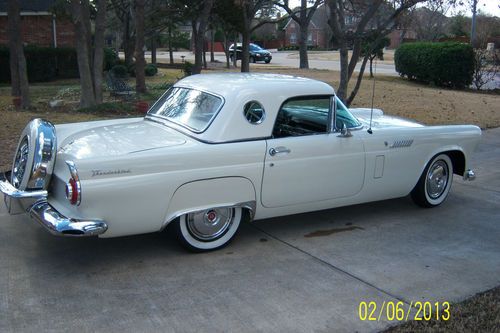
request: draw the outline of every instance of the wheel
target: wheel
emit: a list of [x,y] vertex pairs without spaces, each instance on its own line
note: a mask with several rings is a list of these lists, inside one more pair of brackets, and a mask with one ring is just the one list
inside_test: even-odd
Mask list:
[[214,208],[188,213],[181,216],[178,220],[174,222],[174,228],[178,241],[189,250],[195,252],[201,252],[219,249],[225,246],[234,238],[242,220],[243,212],[242,208],[238,207],[224,207],[220,208]]
[[250,57],[249,59],[251,63],[256,63],[256,61],[254,57]]
[[429,162],[415,187],[411,193],[411,197],[417,205],[428,208],[435,207],[444,202],[451,188],[453,177],[453,165],[451,160],[447,154],[438,154]]
[[265,60],[265,63],[268,64],[272,61],[270,60]]

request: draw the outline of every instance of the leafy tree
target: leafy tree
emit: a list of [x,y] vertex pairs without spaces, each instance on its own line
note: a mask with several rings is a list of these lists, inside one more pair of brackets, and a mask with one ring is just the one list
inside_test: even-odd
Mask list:
[[462,36],[468,36],[470,30],[466,27],[470,26],[470,20],[461,13],[459,13],[451,18],[450,20],[449,29],[449,33],[453,36],[457,37]]

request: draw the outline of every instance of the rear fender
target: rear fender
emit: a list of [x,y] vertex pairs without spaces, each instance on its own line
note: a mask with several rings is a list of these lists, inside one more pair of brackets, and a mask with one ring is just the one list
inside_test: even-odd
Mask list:
[[249,211],[251,219],[254,216],[256,204],[256,191],[251,181],[246,178],[240,177],[224,177],[220,178],[208,179],[195,181],[184,184],[177,189],[170,201],[166,216],[164,221],[163,228],[178,217],[187,213],[211,208],[222,207],[240,207],[245,208]]

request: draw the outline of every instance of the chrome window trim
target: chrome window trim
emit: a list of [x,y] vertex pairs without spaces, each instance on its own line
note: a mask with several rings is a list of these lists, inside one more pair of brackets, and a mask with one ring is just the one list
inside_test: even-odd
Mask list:
[[[153,104],[148,112],[144,118],[159,118],[167,121],[170,123],[186,129],[193,133],[197,134],[201,134],[205,132],[210,126],[213,122],[225,104],[225,98],[221,95],[204,90],[196,89],[186,86],[179,85],[177,86],[173,86],[166,90],[157,101]],[[181,123],[172,120],[167,117],[155,114],[150,113],[159,102],[170,90],[175,88],[179,88],[197,91],[199,92],[208,94],[218,98],[221,100],[221,104],[214,113],[210,120],[202,130],[197,130],[191,127]]]
[[341,129],[337,128],[336,124],[337,112],[337,99],[339,100],[346,109],[352,117],[354,117],[359,124],[358,126],[352,127],[347,127],[350,131],[354,131],[363,129],[365,127],[364,126],[357,118],[357,117],[350,112],[348,107],[335,95],[333,95],[335,100],[334,107],[335,117],[334,115],[335,120],[334,123],[334,127],[335,129],[333,133],[337,133],[340,132]]

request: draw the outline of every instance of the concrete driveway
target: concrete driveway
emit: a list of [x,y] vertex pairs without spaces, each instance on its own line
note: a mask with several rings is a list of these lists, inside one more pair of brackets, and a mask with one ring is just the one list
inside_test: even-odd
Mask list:
[[500,129],[484,131],[483,139],[472,161],[479,175],[475,183],[465,183],[457,177],[447,202],[437,209],[421,209],[405,198],[267,220],[244,225],[235,241],[225,249],[213,253],[189,254],[162,233],[115,239],[75,239],[54,237],[23,216],[8,216],[2,206],[0,213],[0,332],[74,331],[91,332],[111,331],[246,332],[264,331],[283,332],[362,332],[377,331],[389,325],[382,315],[381,321],[361,321],[358,317],[358,306],[361,301],[375,301],[381,306],[384,301],[403,301],[407,306],[414,301],[457,301],[500,284]]

